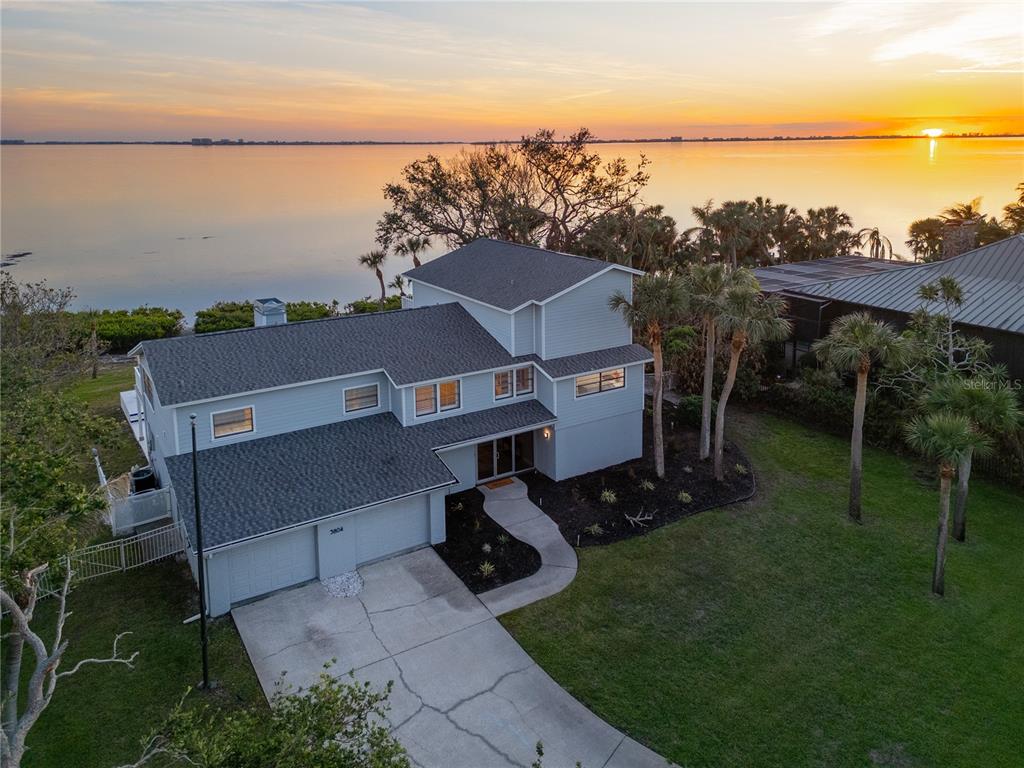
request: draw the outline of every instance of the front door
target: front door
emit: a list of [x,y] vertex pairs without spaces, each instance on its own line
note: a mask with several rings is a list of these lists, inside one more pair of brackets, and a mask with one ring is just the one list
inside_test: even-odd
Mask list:
[[477,444],[477,474],[478,482],[483,482],[494,478],[513,474],[533,468],[533,432],[525,432],[512,436],[504,437]]

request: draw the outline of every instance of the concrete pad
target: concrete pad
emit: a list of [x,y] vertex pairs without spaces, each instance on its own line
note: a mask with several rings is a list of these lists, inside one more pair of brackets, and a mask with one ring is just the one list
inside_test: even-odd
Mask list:
[[498,501],[488,500],[485,504],[487,514],[499,524],[506,529],[523,522],[537,518],[547,518],[533,503],[523,503],[523,500]]
[[534,546],[541,553],[542,562],[547,565],[554,565],[576,569],[578,563],[575,551],[565,540],[557,526],[547,515],[542,515],[507,528],[513,536]]
[[477,734],[456,726],[447,716],[434,710],[426,709],[396,730],[395,734],[406,748],[415,764],[427,768],[525,768],[528,762],[512,756],[502,754],[488,743],[486,735]]
[[383,690],[389,682],[393,684],[392,692],[388,700],[389,708],[388,719],[395,727],[403,724],[420,711],[424,705],[418,696],[411,692],[401,679],[401,673],[393,659],[389,657],[355,671],[353,675],[354,679],[362,683],[368,682],[376,690]]
[[489,618],[490,612],[460,583],[459,588],[425,600],[415,605],[368,613],[369,619],[377,637],[392,655],[450,634]]
[[669,768],[672,764],[658,754],[629,737],[625,737],[620,745],[607,763],[604,768]]
[[533,603],[562,591],[575,579],[576,569],[557,566],[542,565],[541,569],[535,574],[525,579],[493,589],[478,595],[479,600],[485,605],[492,615],[496,617]]
[[440,562],[432,548],[426,547],[408,554],[359,568],[365,586],[358,597],[371,613],[415,604],[457,588],[463,585],[456,575]]

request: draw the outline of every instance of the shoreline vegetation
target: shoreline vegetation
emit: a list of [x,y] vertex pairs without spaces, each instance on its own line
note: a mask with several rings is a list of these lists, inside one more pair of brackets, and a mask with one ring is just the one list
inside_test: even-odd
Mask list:
[[[467,141],[454,139],[433,141],[427,140],[392,141],[368,140],[332,140],[324,141],[302,140],[264,140],[218,139],[208,143],[197,143],[191,140],[77,140],[71,139],[47,140],[3,139],[0,143],[4,146],[91,145],[151,145],[208,147],[213,146],[430,146],[459,145],[480,146],[518,143],[519,139],[502,139]],[[931,140],[935,137],[913,134],[870,134],[866,135],[814,135],[806,136],[736,137],[683,137],[679,136],[665,137],[590,139],[588,143],[597,144],[697,143],[764,142],[844,141],[853,140],[861,141],[902,139]],[[941,135],[941,139],[1024,138],[1024,133],[952,133]]]

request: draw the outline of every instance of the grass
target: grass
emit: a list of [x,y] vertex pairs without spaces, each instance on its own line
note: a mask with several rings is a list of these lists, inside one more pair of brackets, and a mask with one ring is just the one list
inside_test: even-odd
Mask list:
[[967,544],[951,543],[944,600],[929,594],[938,501],[934,471],[881,451],[865,451],[864,525],[849,524],[845,515],[848,443],[770,416],[734,414],[734,435],[750,456],[761,489],[753,501],[689,518],[642,537],[608,546],[578,550],[581,571],[567,591],[504,617],[505,626],[548,673],[602,717],[682,766],[1020,766],[1022,745],[1024,650],[1020,632],[1024,624],[1024,506],[1020,493],[976,479],[972,484]]
[[[198,621],[185,626],[182,621],[198,612],[197,595],[186,565],[169,561],[121,574],[106,576],[76,586],[68,598],[72,613],[64,629],[70,644],[62,668],[70,669],[79,658],[109,656],[113,638],[120,632],[133,632],[121,640],[121,651],[140,651],[134,670],[118,665],[87,666],[74,676],[61,681],[50,705],[30,733],[25,768],[104,768],[136,761],[141,753],[140,741],[162,722],[188,688],[201,680],[201,670]],[[221,685],[208,694],[191,693],[189,701],[209,700],[219,706],[266,705],[259,684],[230,617],[210,622],[210,675]],[[52,637],[55,601],[50,599],[40,603],[35,624],[45,628],[45,638]],[[28,650],[22,677],[35,660]]]

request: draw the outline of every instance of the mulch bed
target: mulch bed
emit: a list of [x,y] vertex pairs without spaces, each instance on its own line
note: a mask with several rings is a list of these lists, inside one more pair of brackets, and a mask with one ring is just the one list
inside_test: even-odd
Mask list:
[[[557,523],[562,534],[570,545],[582,547],[607,544],[647,533],[662,526],[703,511],[744,500],[753,495],[755,488],[754,472],[747,457],[734,445],[727,442],[724,451],[725,482],[714,481],[712,460],[702,461],[698,458],[699,431],[681,428],[671,433],[666,419],[665,442],[666,477],[659,481],[654,471],[652,434],[650,417],[645,415],[645,444],[642,458],[556,483],[540,473],[532,473],[522,478],[528,487],[529,498]],[[615,494],[615,502],[604,501],[601,497],[606,490]],[[637,523],[629,523],[627,516],[652,517]],[[682,492],[689,494],[690,500],[681,501],[679,497]],[[646,490],[642,487],[645,480],[655,487]],[[737,465],[746,468],[745,474],[737,470]]]
[[[536,549],[512,536],[485,513],[483,508],[484,496],[478,489],[472,489],[446,497],[446,541],[433,548],[475,595],[529,576],[538,571],[541,565],[541,558]],[[487,561],[495,568],[490,575],[484,575],[479,568]]]

